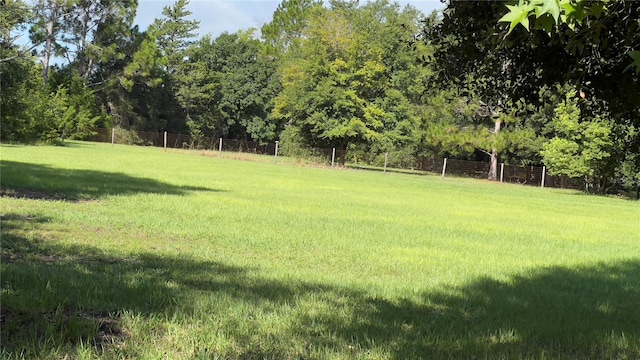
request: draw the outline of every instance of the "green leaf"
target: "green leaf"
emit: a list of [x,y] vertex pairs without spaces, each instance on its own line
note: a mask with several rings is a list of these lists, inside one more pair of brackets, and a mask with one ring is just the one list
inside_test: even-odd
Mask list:
[[571,3],[571,0],[560,0],[561,15],[560,18],[562,22],[567,23],[568,27],[573,30],[575,29],[575,25],[573,21],[570,21],[571,18],[575,18],[576,12],[577,10],[575,5]]
[[551,15],[547,14],[546,14],[539,18],[538,18],[535,24],[535,28],[538,29],[543,30],[547,35],[551,36],[551,33],[553,29],[554,24],[554,20]]
[[573,15],[576,11],[577,10],[574,4],[571,3],[571,0],[560,0],[560,7],[562,10],[564,16],[569,17]]
[[498,22],[510,22],[509,34],[520,23],[525,29],[529,30],[529,20],[528,18],[533,8],[529,3],[523,3],[522,1],[517,5],[506,5],[509,10],[509,12],[502,17]]
[[560,4],[558,0],[542,0],[542,6],[536,7],[536,17],[539,18],[546,14],[550,14],[553,18],[557,25],[560,14]]
[[627,53],[633,60],[633,61],[630,65],[626,67],[624,71],[628,71],[630,69],[635,68],[637,74],[640,74],[640,51],[630,51]]
[[593,2],[595,3],[591,4],[589,10],[590,14],[596,18],[600,18],[605,11],[605,4],[602,2]]

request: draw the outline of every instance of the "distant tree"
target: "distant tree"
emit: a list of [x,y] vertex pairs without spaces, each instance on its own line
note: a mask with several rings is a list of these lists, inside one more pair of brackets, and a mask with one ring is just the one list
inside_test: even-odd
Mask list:
[[603,176],[610,156],[613,143],[611,127],[611,121],[605,117],[598,115],[586,118],[582,117],[578,101],[577,91],[571,90],[566,95],[566,100],[556,108],[552,125],[554,130],[555,136],[545,144],[542,152],[543,160],[549,168],[549,173],[553,175],[566,175],[570,177],[584,178],[586,186],[596,192],[601,192],[606,180]]
[[[12,59],[0,62],[0,113],[2,124],[0,127],[0,138],[4,141],[31,141],[33,137],[27,129],[28,127],[24,118],[24,113],[28,108],[30,104],[29,89],[34,86],[34,78],[39,79],[38,72],[39,70],[35,62],[35,59],[28,55],[20,55],[20,49],[15,46],[11,46],[4,43],[0,46],[0,57]],[[37,83],[34,87],[41,87],[41,83]]]
[[4,141],[19,141],[23,139],[21,132],[24,127],[20,116],[24,111],[27,105],[26,99],[22,95],[26,88],[25,84],[29,79],[35,68],[35,63],[29,52],[14,43],[16,39],[13,33],[16,30],[24,30],[31,13],[29,6],[22,1],[11,0],[0,3],[0,114],[2,122],[0,129],[0,138]]
[[336,147],[345,151],[349,146],[369,145],[383,141],[388,145],[401,142],[415,120],[414,109],[406,95],[414,85],[419,89],[419,84],[410,80],[407,75],[417,70],[408,64],[415,60],[406,55],[410,50],[410,42],[417,33],[418,12],[411,9],[400,10],[397,5],[392,5],[385,1],[375,1],[361,7],[351,2],[333,1],[330,9],[316,9],[306,29],[298,52],[284,59],[284,65],[281,70],[283,91],[276,97],[273,117],[293,128],[291,132],[303,137],[305,144],[315,147]]
[[[534,1],[524,0],[518,3],[508,3],[501,13],[507,13],[499,20],[509,23],[511,35],[528,44],[553,44],[563,52],[565,61],[556,64],[556,68],[562,71],[563,76],[556,79],[574,84],[582,101],[581,122],[592,123],[594,118],[606,118],[607,122],[597,122],[602,126],[606,126],[613,142],[608,146],[607,166],[603,166],[603,161],[587,163],[598,167],[589,170],[608,180],[611,187],[615,179],[629,185],[640,183],[640,143],[640,89],[640,24],[640,8],[635,1],[590,1],[546,0]],[[549,70],[537,66],[536,71],[545,73]]]
[[35,22],[29,29],[31,42],[37,46],[44,43],[42,54],[42,85],[46,86],[49,76],[50,63],[53,55],[63,55],[63,47],[59,41],[59,35],[60,25],[63,15],[63,7],[72,4],[68,1],[56,0],[38,0],[33,7],[34,12]]
[[117,43],[106,43],[101,39],[112,38],[114,34],[127,34],[132,25],[138,0],[117,1],[113,0],[40,0],[37,7],[39,19],[31,30],[31,37],[34,42],[45,41],[45,47],[43,53],[46,73],[52,53],[64,57],[74,68],[80,77],[86,81],[95,70],[98,64],[123,55],[117,51]]
[[155,19],[148,29],[149,35],[153,38],[161,54],[166,60],[166,64],[164,64],[164,70],[167,75],[171,76],[178,72],[184,59],[184,52],[194,43],[197,36],[196,30],[199,28],[200,22],[196,20],[189,20],[186,18],[192,14],[187,8],[190,0],[177,0],[173,6],[165,6],[162,12],[163,18]]
[[190,129],[193,134],[200,134],[204,136],[222,136],[239,139],[251,139],[261,141],[274,140],[278,125],[270,119],[271,100],[279,90],[279,83],[276,77],[276,64],[273,58],[263,54],[261,42],[252,37],[252,31],[230,34],[224,33],[214,40],[205,37],[187,51],[187,59],[184,64],[186,71],[178,80],[181,85],[178,98],[188,112]]
[[379,62],[379,56],[358,61],[352,56],[356,54],[356,35],[350,25],[348,14],[336,11],[324,10],[322,14],[313,18],[306,34],[306,41],[301,51],[303,55],[299,65],[293,65],[286,70],[282,81],[286,89],[276,100],[275,117],[292,123],[300,128],[312,146],[334,146],[344,150],[350,143],[374,140],[379,137],[379,131],[383,126],[383,110],[357,92],[358,89],[369,93],[383,91],[386,80],[383,74],[384,68]]
[[107,41],[117,44],[117,51],[122,55],[100,63],[96,68],[95,72],[90,76],[89,81],[95,91],[97,102],[101,108],[111,119],[112,125],[129,129],[147,130],[145,119],[150,118],[148,106],[153,106],[153,97],[149,96],[146,78],[142,80],[132,73],[127,74],[125,70],[130,64],[134,63],[134,56],[140,49],[142,41],[146,38],[144,33],[140,33],[137,27],[133,27],[127,34],[114,34],[112,39],[105,38],[101,41]]
[[322,1],[318,0],[284,0],[279,4],[274,13],[271,21],[265,24],[261,28],[261,36],[265,43],[265,51],[270,55],[275,55],[285,53],[298,46],[303,37],[303,33],[308,25],[313,9],[321,6]]
[[194,42],[197,35],[195,31],[199,28],[199,22],[194,20],[186,20],[191,13],[187,8],[189,0],[179,0],[172,6],[165,6],[162,13],[163,17],[155,20],[144,35],[137,50],[133,55],[131,61],[124,69],[124,75],[121,81],[125,89],[144,94],[144,109],[140,109],[145,117],[144,125],[138,128],[154,131],[165,130],[175,132],[181,132],[187,130],[187,112],[178,99],[177,94],[186,90],[180,88],[181,84],[185,86],[195,86],[195,84],[181,83],[179,78],[185,78],[185,73],[191,71],[190,66],[184,61],[189,48]]
[[[487,155],[490,161],[489,179],[494,180],[498,179],[498,160],[507,150],[517,151],[531,142],[523,141],[534,133],[523,124],[521,116],[529,101],[535,97],[537,84],[541,84],[545,81],[535,69],[535,65],[545,61],[544,53],[554,53],[552,47],[535,49],[503,37],[507,32],[506,26],[496,22],[503,3],[479,1],[452,1],[448,6],[440,23],[426,32],[425,40],[436,48],[433,61],[443,90],[453,87],[457,91],[456,100],[459,115],[444,125],[449,130],[431,132],[431,136],[443,136],[448,139],[434,139],[430,142],[456,143],[459,148],[471,147]],[[545,55],[555,62],[554,56]]]
[[[16,39],[20,36],[13,33],[17,30],[24,31],[27,27],[29,22],[33,16],[32,8],[27,3],[22,0],[5,0],[0,5],[0,45],[5,49],[16,48],[14,47]],[[7,52],[0,58],[0,62],[5,62],[26,54],[32,49],[20,49],[10,56]]]
[[189,47],[182,53],[184,57],[183,64],[180,65],[173,78],[176,91],[176,99],[186,113],[186,124],[192,136],[196,138],[219,135],[215,133],[221,127],[219,123],[221,119],[217,117],[216,104],[218,97],[217,90],[219,86],[215,72],[211,69],[207,60],[210,56],[211,39],[208,35]]

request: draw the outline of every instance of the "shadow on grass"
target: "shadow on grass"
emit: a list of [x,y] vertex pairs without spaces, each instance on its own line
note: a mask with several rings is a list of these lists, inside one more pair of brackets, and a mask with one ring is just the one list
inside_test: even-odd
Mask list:
[[[369,357],[374,356],[396,359],[434,358],[639,358],[640,351],[640,260],[631,260],[609,265],[597,264],[575,268],[554,267],[538,269],[504,282],[486,278],[473,281],[465,286],[423,294],[415,298],[393,300],[376,297],[364,291],[310,282],[277,280],[260,277],[255,270],[188,258],[139,254],[125,258],[112,256],[89,246],[63,247],[47,240],[30,237],[28,229],[44,228],[47,219],[8,214],[2,217],[2,348],[9,353],[26,352],[27,356],[38,357],[51,348],[69,351],[80,342],[109,347],[132,335],[119,324],[119,315],[127,313],[152,321],[159,319],[181,319],[186,323],[209,324],[212,328],[204,331],[224,335],[235,346],[216,354],[207,353],[206,344],[193,340],[192,356],[252,359],[275,358]],[[276,336],[263,319],[270,316],[281,318]],[[139,357],[135,349],[123,346],[116,357]],[[156,334],[163,329],[151,329]]]
[[574,268],[553,267],[534,270],[525,276],[515,276],[508,282],[500,282],[490,278],[479,278],[465,286],[438,293],[424,293],[422,302],[403,301],[367,300],[365,306],[355,306],[354,318],[364,320],[346,324],[338,318],[331,323],[345,338],[354,334],[375,334],[372,343],[386,342],[395,345],[397,350],[392,353],[392,358],[468,358],[472,357],[509,358],[553,358],[588,359],[639,358],[640,352],[640,261],[634,260],[611,265],[599,264]]
[[[0,311],[0,359],[14,354],[16,358],[42,358],[75,357],[74,348],[83,344],[91,344],[98,348],[117,346],[129,336],[128,331],[120,325],[121,314],[125,311],[148,318],[153,316],[170,317],[190,308],[190,292],[184,289],[182,285],[203,274],[218,279],[234,278],[243,274],[244,269],[211,262],[198,262],[176,257],[161,257],[148,254],[135,254],[124,257],[116,257],[90,246],[57,244],[53,239],[46,239],[33,234],[40,231],[46,232],[48,218],[8,213],[1,216],[1,235],[0,272],[2,300]],[[137,354],[128,352],[123,356],[127,358],[138,358]]]
[[70,169],[63,169],[37,164],[24,163],[11,161],[1,161],[0,166],[0,195],[31,199],[76,201],[81,200],[91,200],[110,195],[130,195],[140,193],[151,193],[177,195],[184,195],[191,191],[219,191],[201,187],[178,186],[161,182],[151,179],[133,177],[125,174],[105,172],[92,170]]

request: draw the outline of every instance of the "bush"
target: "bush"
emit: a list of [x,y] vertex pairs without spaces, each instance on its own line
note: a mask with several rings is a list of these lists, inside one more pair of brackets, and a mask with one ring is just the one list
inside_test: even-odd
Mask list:
[[145,145],[145,141],[137,135],[136,131],[127,130],[120,127],[114,127],[114,142],[119,144],[134,145]]
[[281,155],[295,158],[304,159],[311,157],[312,153],[304,144],[302,140],[302,136],[299,129],[293,126],[287,126],[283,131],[280,136],[279,151]]

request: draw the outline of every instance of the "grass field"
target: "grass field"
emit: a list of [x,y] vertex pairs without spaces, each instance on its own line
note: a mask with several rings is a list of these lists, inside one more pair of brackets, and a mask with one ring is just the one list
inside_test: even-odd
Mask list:
[[149,148],[75,142],[64,147],[0,146],[1,166],[1,357],[7,359],[126,359],[485,359],[640,359],[640,202],[582,195],[576,192],[497,184],[484,181],[297,166],[264,158],[243,161]]

